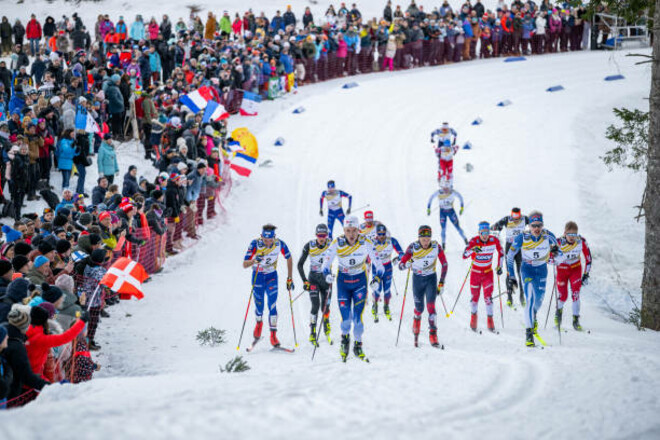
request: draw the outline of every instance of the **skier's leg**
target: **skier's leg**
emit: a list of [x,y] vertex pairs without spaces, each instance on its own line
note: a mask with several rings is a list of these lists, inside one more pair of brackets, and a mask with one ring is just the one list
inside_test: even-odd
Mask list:
[[493,274],[492,270],[482,275],[482,285],[484,296],[484,300],[486,307],[487,316],[492,317],[493,315],[493,304],[492,295],[494,287]]
[[277,303],[278,289],[278,282],[277,273],[273,273],[274,276],[268,277],[266,288],[266,292],[268,301],[269,313],[269,322],[271,330],[275,330],[277,327],[277,316],[278,318],[276,303]]
[[480,295],[481,287],[480,273],[473,269],[470,274],[470,288],[472,297],[471,298],[470,306],[472,314],[476,314],[478,310],[478,303]]
[[534,317],[536,314],[540,309],[542,305],[546,289],[547,277],[547,266],[541,266],[536,268],[537,275],[535,278],[535,285],[534,289],[536,297],[534,307]]
[[450,212],[449,217],[451,221],[464,241],[468,242],[467,241],[466,237],[463,231],[460,226],[458,218],[454,209],[453,208]]
[[526,301],[524,313],[524,320],[526,329],[533,328],[534,324],[534,304],[535,296],[533,282],[533,273],[527,270],[526,266],[523,266],[521,271],[524,283],[522,287]]
[[342,320],[341,325],[341,330],[342,336],[349,334],[351,327],[351,323],[350,318],[352,293],[350,285],[346,284],[340,275],[337,282],[337,299]]
[[385,304],[388,306],[391,298],[391,287],[393,274],[392,273],[392,265],[386,265],[385,273],[382,280],[380,284],[381,286]]
[[335,216],[335,211],[328,209],[328,216],[327,220],[329,232],[329,238],[332,239],[333,235],[333,229],[336,217]]
[[437,276],[438,275],[434,274],[427,277],[424,295],[425,297],[428,314],[429,326],[429,330],[435,330],[437,327],[437,315],[435,306],[437,294]]
[[311,303],[310,320],[311,325],[315,325],[317,321],[318,313],[320,306],[320,293],[316,285],[310,285],[310,299]]
[[421,318],[424,308],[424,289],[426,282],[425,277],[413,275],[413,294],[414,304],[413,329],[413,334],[418,335],[420,331]]
[[571,274],[570,280],[572,295],[572,306],[573,316],[580,316],[580,292],[582,284],[582,269],[580,264],[576,268],[572,269]]
[[441,240],[443,249],[445,248],[446,236],[447,211],[440,208],[439,212],[439,216],[441,228]]
[[256,277],[253,292],[255,307],[255,311],[256,319],[258,322],[262,321],[264,306],[265,286],[265,282],[264,277],[261,273]]
[[354,302],[353,309],[354,338],[356,342],[361,342],[361,338],[364,331],[364,326],[362,317],[366,303],[367,295],[367,287],[366,274],[359,283],[357,288],[352,292]]
[[567,300],[568,296],[568,284],[570,272],[568,269],[558,268],[556,273],[557,275],[557,280],[558,302],[558,307],[560,310],[563,309],[564,305]]

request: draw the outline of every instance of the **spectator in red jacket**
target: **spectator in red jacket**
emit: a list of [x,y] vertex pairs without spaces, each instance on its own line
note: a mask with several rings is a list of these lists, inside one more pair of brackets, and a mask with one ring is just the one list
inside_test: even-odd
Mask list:
[[27,25],[26,30],[26,37],[28,38],[30,45],[30,52],[31,56],[35,56],[39,51],[39,42],[42,37],[42,28],[40,24],[37,20],[35,14],[32,14],[30,20]]
[[71,328],[59,335],[50,335],[48,329],[48,324],[49,314],[47,310],[39,305],[31,309],[30,313],[31,325],[26,332],[27,340],[25,344],[29,361],[34,373],[43,377],[44,366],[50,349],[56,347],[69,343],[83,330],[85,323],[81,320],[77,320]]

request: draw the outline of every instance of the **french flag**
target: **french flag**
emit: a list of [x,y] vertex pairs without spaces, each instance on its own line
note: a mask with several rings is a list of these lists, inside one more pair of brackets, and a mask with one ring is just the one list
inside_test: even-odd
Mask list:
[[239,175],[245,177],[249,177],[256,163],[256,159],[245,154],[244,153],[236,152],[234,157],[231,163],[231,168]]
[[210,100],[207,104],[203,117],[203,123],[207,123],[210,121],[218,121],[229,117],[229,113],[225,111],[224,107],[220,104],[214,100]]
[[239,111],[242,116],[254,116],[258,114],[258,110],[259,104],[262,100],[261,96],[250,92],[244,91],[241,106]]
[[210,87],[204,86],[192,92],[185,95],[181,96],[179,100],[181,104],[189,108],[193,113],[197,113],[206,108],[208,102],[212,100],[213,96]]

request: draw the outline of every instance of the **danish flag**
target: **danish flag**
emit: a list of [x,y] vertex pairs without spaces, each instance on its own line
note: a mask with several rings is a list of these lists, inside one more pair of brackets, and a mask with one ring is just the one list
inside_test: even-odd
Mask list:
[[110,267],[100,282],[100,284],[119,294],[121,299],[129,299],[132,295],[139,300],[144,297],[142,290],[142,283],[149,277],[143,266],[137,262],[127,257],[121,257]]

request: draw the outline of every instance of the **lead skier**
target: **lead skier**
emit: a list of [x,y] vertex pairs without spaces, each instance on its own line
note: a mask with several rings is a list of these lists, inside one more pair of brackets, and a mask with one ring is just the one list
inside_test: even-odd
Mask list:
[[332,234],[335,221],[339,221],[343,226],[345,216],[343,211],[342,202],[342,198],[348,198],[349,205],[345,215],[350,215],[352,203],[352,196],[346,192],[336,189],[334,179],[327,182],[327,190],[322,192],[320,200],[320,211],[319,213],[322,218],[323,214],[323,202],[326,198],[328,207],[328,215],[327,219],[330,239],[332,239]]

